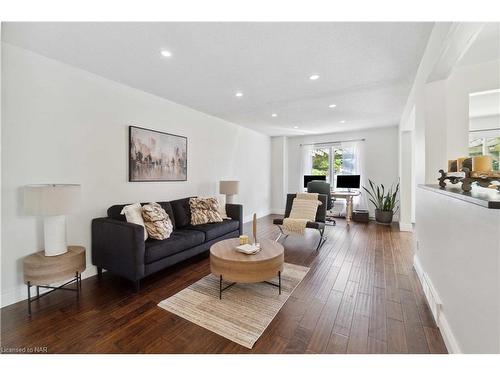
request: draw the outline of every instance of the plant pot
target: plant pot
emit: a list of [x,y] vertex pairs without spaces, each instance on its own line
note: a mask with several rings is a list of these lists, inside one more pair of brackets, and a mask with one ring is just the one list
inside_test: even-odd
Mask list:
[[382,224],[386,225],[390,225],[392,223],[393,215],[393,211],[383,211],[379,209],[376,209],[375,212],[375,216],[376,222]]

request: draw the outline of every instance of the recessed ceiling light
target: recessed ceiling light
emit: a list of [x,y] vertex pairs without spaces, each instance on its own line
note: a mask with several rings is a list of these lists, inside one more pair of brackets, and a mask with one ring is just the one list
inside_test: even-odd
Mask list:
[[338,105],[334,104],[331,104],[327,107],[332,108],[334,108]]
[[341,120],[340,123],[342,123],[342,124],[347,122],[345,121],[347,120]]
[[238,97],[242,97],[243,95],[243,93],[241,92],[236,92],[235,96]]
[[310,76],[309,79],[311,80],[315,80],[319,79],[320,76],[318,74],[314,74]]
[[294,129],[298,129],[300,127],[298,126],[293,126]]
[[173,54],[169,51],[164,49],[165,50],[161,50],[161,55],[164,57],[171,57],[172,55]]
[[275,117],[277,117],[277,115],[278,114],[274,113],[270,116]]

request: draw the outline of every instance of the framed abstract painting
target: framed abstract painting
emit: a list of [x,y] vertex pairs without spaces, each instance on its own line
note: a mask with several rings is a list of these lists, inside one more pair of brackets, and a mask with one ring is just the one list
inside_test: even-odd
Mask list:
[[129,182],[136,182],[159,181],[187,181],[187,137],[157,131],[138,127],[129,126]]

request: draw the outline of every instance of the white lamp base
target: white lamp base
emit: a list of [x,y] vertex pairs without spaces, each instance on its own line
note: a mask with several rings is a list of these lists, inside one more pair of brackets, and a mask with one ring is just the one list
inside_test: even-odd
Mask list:
[[234,195],[232,194],[228,195],[230,194],[226,194],[226,204],[233,204],[234,202]]
[[48,216],[44,218],[44,232],[45,252],[45,256],[55,256],[63,254],[67,252],[66,232],[66,228],[65,215],[60,215],[56,216]]

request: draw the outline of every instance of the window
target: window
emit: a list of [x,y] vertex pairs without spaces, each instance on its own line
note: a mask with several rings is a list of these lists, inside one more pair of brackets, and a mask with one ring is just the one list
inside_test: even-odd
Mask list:
[[330,174],[330,161],[329,163],[330,155],[330,148],[318,148],[312,150],[312,166],[311,175],[323,175],[328,176],[327,181]]
[[490,155],[492,158],[492,164],[493,170],[497,171],[500,170],[499,163],[500,165],[500,136],[495,136],[494,131],[484,131],[480,132],[469,132],[469,156]]
[[336,185],[336,176],[339,174],[355,174],[355,156],[352,148],[347,147],[343,147],[340,144],[326,147],[319,147],[312,149],[310,153],[311,161],[311,169],[309,173],[312,175],[322,175],[327,176],[327,179],[334,188]]

